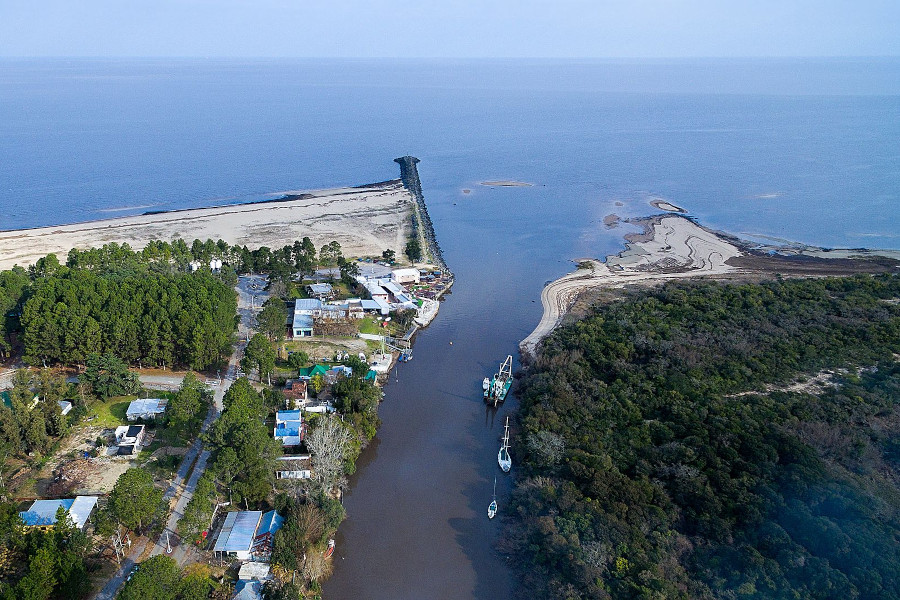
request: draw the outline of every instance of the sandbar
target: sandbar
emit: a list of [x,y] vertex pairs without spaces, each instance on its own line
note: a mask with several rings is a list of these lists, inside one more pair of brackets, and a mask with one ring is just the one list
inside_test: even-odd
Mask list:
[[662,200],[654,200],[649,203],[656,208],[667,212],[680,213],[686,213],[686,210],[669,202]]
[[685,216],[668,214],[628,221],[643,227],[643,232],[626,235],[625,250],[602,261],[593,259],[578,259],[579,269],[548,284],[541,292],[543,312],[539,325],[519,344],[523,357],[534,356],[540,341],[558,326],[579,295],[588,290],[600,288],[616,288],[631,284],[655,284],[670,280],[697,277],[752,277],[778,275],[811,277],[869,272],[898,272],[900,268],[900,252],[889,250],[829,250],[811,247],[768,247],[752,245],[732,236],[705,228]]
[[487,186],[510,187],[532,187],[534,184],[526,182],[511,180],[498,180],[494,181],[484,181],[479,184],[483,186]]
[[112,242],[129,244],[133,249],[141,249],[152,240],[170,241],[180,237],[189,243],[196,239],[222,239],[232,245],[247,245],[251,250],[262,246],[278,248],[308,236],[318,248],[332,241],[340,242],[344,256],[377,256],[389,248],[401,255],[411,231],[410,218],[415,200],[399,179],[365,186],[308,191],[288,191],[282,200],[173,211],[114,218],[74,224],[0,232],[0,271],[16,265],[28,266],[47,254],[57,253],[63,263],[70,248],[86,249]]

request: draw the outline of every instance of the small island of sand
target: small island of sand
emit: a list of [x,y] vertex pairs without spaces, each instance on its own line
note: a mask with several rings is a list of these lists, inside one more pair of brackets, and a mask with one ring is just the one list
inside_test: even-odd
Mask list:
[[534,184],[527,182],[518,181],[512,180],[494,180],[490,181],[483,181],[479,184],[483,186],[494,187],[533,187]]
[[657,199],[650,202],[650,204],[656,208],[667,212],[678,213],[686,213],[686,210],[669,202],[662,200]]
[[399,179],[365,186],[312,191],[289,191],[284,199],[264,202],[154,213],[74,224],[0,232],[0,271],[16,265],[27,266],[50,253],[57,253],[63,263],[70,248],[86,249],[112,242],[129,244],[133,249],[142,249],[150,240],[197,239],[222,239],[232,245],[246,245],[252,249],[264,246],[275,248],[307,236],[319,247],[334,240],[341,244],[343,252],[349,256],[379,255],[387,248],[401,253],[411,232],[410,218],[416,201]]

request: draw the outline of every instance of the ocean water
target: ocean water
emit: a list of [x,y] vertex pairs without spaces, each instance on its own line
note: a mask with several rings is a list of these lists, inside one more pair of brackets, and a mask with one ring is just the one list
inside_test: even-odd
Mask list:
[[[413,361],[394,368],[380,412],[384,426],[362,457],[344,501],[349,515],[338,534],[334,576],[324,587],[326,598],[476,598],[505,599],[516,594],[515,578],[502,551],[506,497],[516,473],[517,442],[513,437],[513,476],[500,474],[495,459],[505,417],[515,414],[514,395],[499,410],[484,409],[480,384],[538,323],[542,285],[572,269],[572,259],[618,252],[628,225],[606,230],[601,219],[612,212],[625,217],[655,214],[648,201],[661,198],[685,208],[702,223],[731,233],[784,239],[832,247],[900,248],[900,60],[868,60],[542,61],[172,61],[0,60],[0,229],[32,227],[160,210],[256,200],[290,190],[362,184],[399,177],[395,156],[417,155],[424,193],[442,248],[458,279],[434,323],[417,335]],[[496,475],[501,517],[489,522],[485,514]],[[480,181],[515,180],[531,183],[531,187],[489,187]]]

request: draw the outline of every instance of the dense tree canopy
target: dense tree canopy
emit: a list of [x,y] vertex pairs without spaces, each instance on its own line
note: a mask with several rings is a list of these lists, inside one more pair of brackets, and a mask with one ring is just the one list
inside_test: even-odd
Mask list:
[[227,391],[224,398],[224,410],[207,433],[207,439],[214,452],[213,468],[223,486],[247,501],[254,502],[265,499],[273,487],[275,461],[281,453],[281,443],[273,438],[271,430],[266,427],[263,421],[269,411],[262,394],[254,390],[246,378],[239,378]]
[[89,590],[89,581],[84,561],[91,547],[87,536],[73,525],[64,508],[58,511],[56,524],[46,532],[36,529],[23,530],[23,525],[14,504],[6,503],[0,505],[0,600],[47,600],[53,598],[76,600],[83,598]]
[[[627,294],[624,300],[598,305],[589,316],[552,334],[523,381],[520,443],[521,471],[514,496],[515,523],[508,528],[507,544],[525,559],[527,584],[543,597],[586,598],[900,598],[900,502],[897,488],[900,429],[900,369],[895,359],[900,350],[900,276],[862,277],[784,281],[761,284],[677,284]],[[828,386],[814,377],[825,369],[848,369]]]
[[107,508],[114,519],[126,527],[133,530],[140,530],[147,525],[164,510],[163,505],[163,491],[155,486],[152,477],[149,472],[139,467],[133,467],[120,475],[109,496]]
[[90,354],[114,354],[126,362],[153,365],[186,365],[196,369],[203,369],[215,364],[228,351],[235,328],[236,296],[233,289],[208,272],[188,273],[164,273],[125,270],[104,272],[65,268],[54,274],[37,279],[32,286],[30,298],[25,302],[21,320],[26,360],[37,365],[48,361],[69,364],[83,363]]

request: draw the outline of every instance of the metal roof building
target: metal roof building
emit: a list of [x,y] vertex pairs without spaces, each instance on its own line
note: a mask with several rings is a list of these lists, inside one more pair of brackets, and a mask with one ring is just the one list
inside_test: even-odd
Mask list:
[[165,412],[168,403],[168,399],[136,399],[130,403],[126,413],[126,417],[128,421],[134,421],[138,419],[142,419],[149,420]]
[[55,525],[57,510],[61,507],[67,511],[69,517],[78,529],[83,529],[98,501],[98,496],[77,496],[76,498],[49,500],[36,500],[28,510],[19,513],[25,525],[29,527],[49,527]]
[[213,549],[215,554],[235,557],[241,560],[250,560],[256,531],[262,518],[262,511],[241,511],[228,513]]

